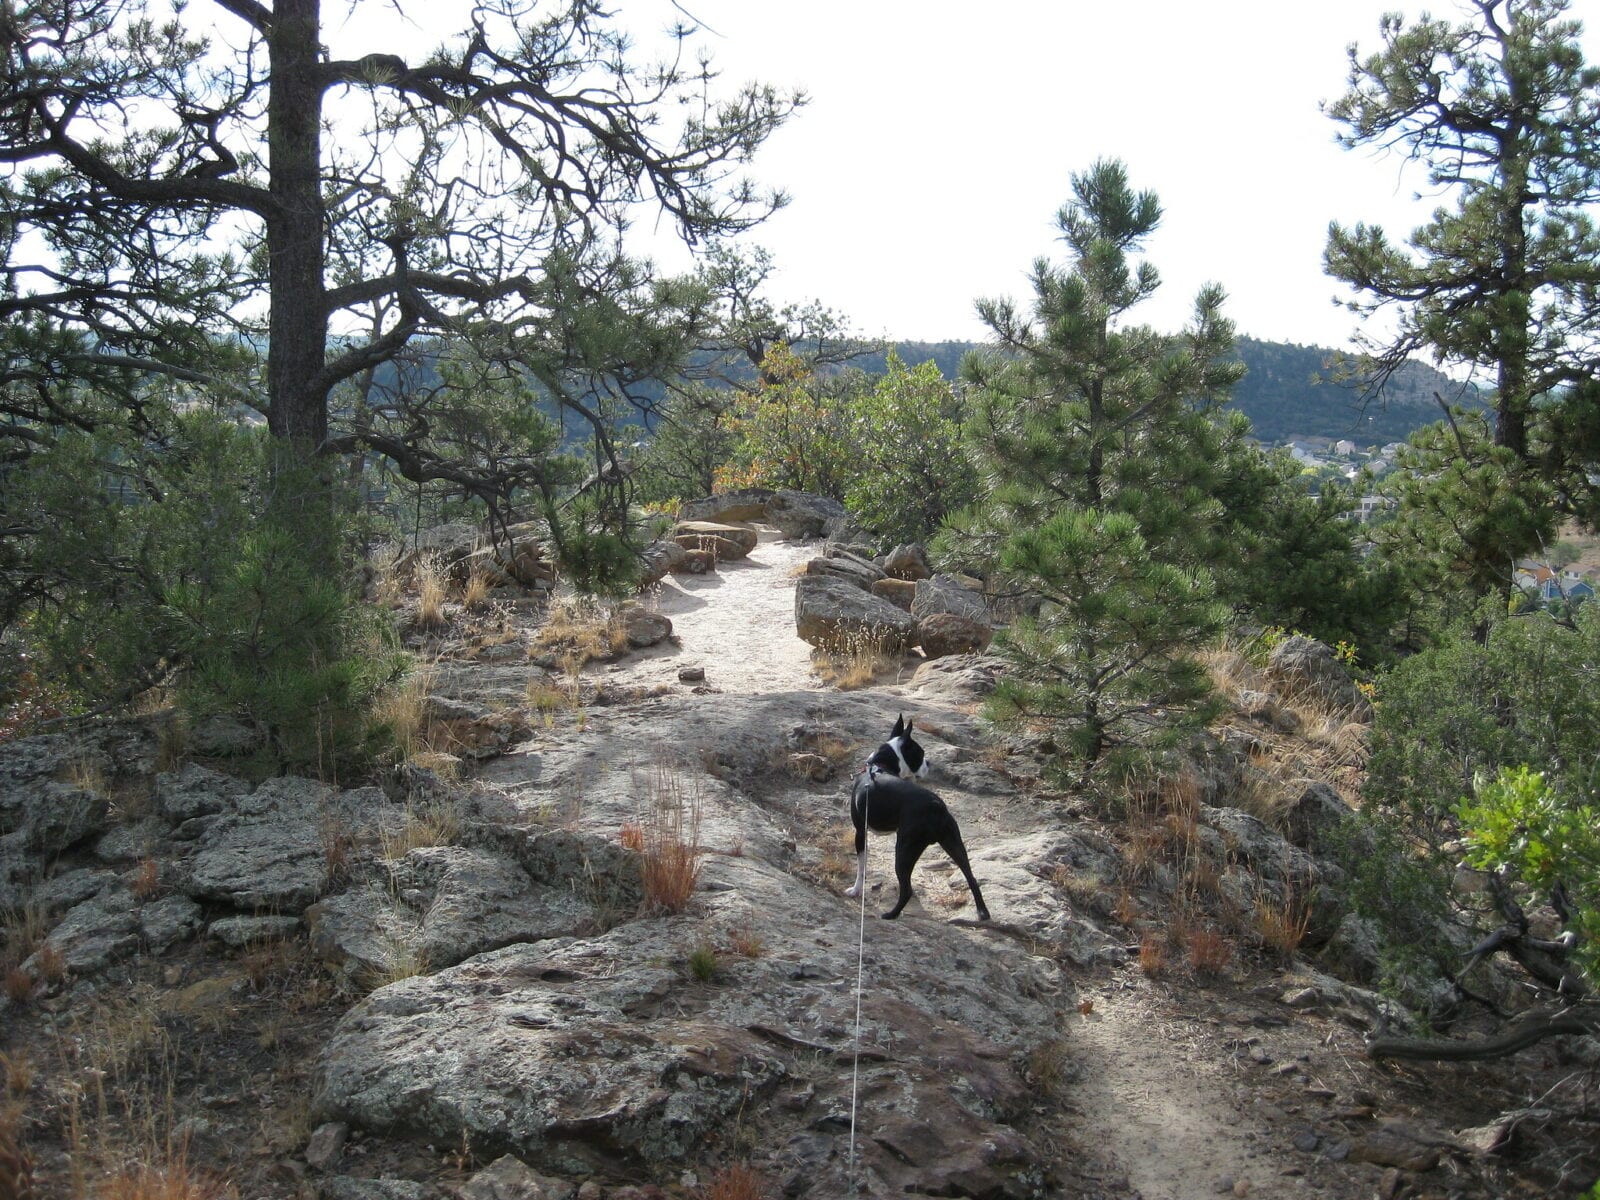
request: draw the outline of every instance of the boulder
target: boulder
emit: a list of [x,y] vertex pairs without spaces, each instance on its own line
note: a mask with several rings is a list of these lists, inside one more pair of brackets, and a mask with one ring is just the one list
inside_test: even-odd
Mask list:
[[538,1173],[513,1156],[507,1155],[498,1159],[472,1177],[457,1193],[459,1200],[573,1200],[578,1191],[575,1184]]
[[428,970],[452,966],[473,955],[516,943],[573,936],[597,925],[597,910],[571,887],[538,885],[514,858],[486,850],[458,845],[415,848],[388,868],[388,878],[379,885],[352,889],[311,906],[304,915],[318,956],[349,978],[380,976],[399,948]]
[[619,610],[617,616],[621,620],[629,645],[636,649],[654,646],[667,639],[673,632],[672,621],[665,615],[630,604]]
[[481,705],[434,692],[423,698],[423,717],[428,725],[428,743],[456,755],[474,759],[490,757],[500,753],[523,731],[521,723],[513,712],[498,712]]
[[675,541],[669,538],[655,541],[641,551],[642,564],[639,585],[642,590],[660,581],[665,575],[674,570],[682,563],[686,553],[685,549]]
[[913,582],[931,577],[932,573],[925,550],[920,544],[900,544],[885,556],[882,564],[884,573],[891,578]]
[[227,810],[250,789],[243,781],[191,763],[174,772],[162,773],[156,777],[153,796],[158,813],[174,825],[199,816],[219,814]]
[[1323,782],[1311,782],[1282,812],[1282,821],[1286,837],[1293,844],[1315,855],[1326,856],[1337,848],[1336,834],[1354,815],[1354,811],[1332,787]]
[[[69,910],[45,938],[44,944],[57,954],[65,968],[75,974],[91,974],[104,969],[115,961],[131,956],[140,947],[141,929],[137,903],[129,889],[117,887],[107,889]],[[40,972],[36,953],[22,964],[24,969],[37,978]]]
[[302,922],[298,917],[269,915],[251,916],[228,916],[212,922],[207,928],[208,936],[232,948],[241,948],[294,936],[302,929]]
[[851,556],[816,557],[807,562],[805,569],[806,575],[837,578],[863,590],[870,590],[873,584],[883,578],[882,571]]
[[925,656],[930,659],[981,652],[987,649],[993,637],[993,631],[987,624],[956,613],[934,613],[917,621],[915,637]]
[[767,521],[778,529],[785,538],[791,540],[805,540],[821,537],[848,523],[849,518],[844,506],[837,501],[814,494],[784,490],[779,492],[768,507]]
[[812,645],[835,652],[874,647],[890,652],[902,651],[910,641],[915,623],[911,615],[885,600],[841,579],[823,575],[805,575],[798,580],[794,591],[797,635]]
[[763,488],[746,488],[685,502],[680,506],[678,515],[681,522],[699,521],[724,523],[765,521],[771,504],[778,494],[775,490]]
[[924,663],[916,669],[910,682],[910,691],[926,697],[940,697],[959,703],[981,700],[992,694],[1006,667],[1004,660],[996,656],[971,654],[934,659]]
[[292,776],[269,780],[237,801],[235,811],[190,822],[196,845],[187,861],[179,864],[176,873],[179,888],[194,899],[231,905],[238,909],[287,915],[300,913],[319,896],[328,883],[330,840],[338,829],[355,838],[375,830],[392,808],[379,788],[362,788],[341,794],[315,781]]
[[892,578],[885,578],[874,581],[869,590],[875,595],[880,596],[906,611],[910,611],[915,592],[915,585],[914,581]]
[[714,571],[717,559],[715,554],[710,550],[694,549],[685,551],[671,568],[674,573],[696,575],[701,575]]
[[739,543],[713,533],[675,533],[674,540],[687,551],[711,555],[714,562],[733,561],[746,557],[748,553]]
[[911,610],[913,615],[921,619],[940,613],[951,613],[963,616],[992,628],[992,624],[984,598],[950,575],[936,575],[928,579],[918,580]]
[[830,524],[845,521],[847,515],[843,505],[829,498],[795,491],[749,488],[687,502],[680,507],[679,518],[685,521],[745,522],[757,521],[773,525],[789,540],[802,540],[823,536],[829,529]]
[[686,521],[680,520],[672,532],[673,539],[681,541],[685,537],[712,537],[735,543],[742,553],[721,556],[725,558],[743,557],[756,549],[759,540],[757,532],[747,525],[726,522]]
[[1360,691],[1332,648],[1317,640],[1301,636],[1292,636],[1274,646],[1269,655],[1267,673],[1290,691],[1333,709],[1349,711],[1352,721],[1371,722],[1373,715],[1372,705]]

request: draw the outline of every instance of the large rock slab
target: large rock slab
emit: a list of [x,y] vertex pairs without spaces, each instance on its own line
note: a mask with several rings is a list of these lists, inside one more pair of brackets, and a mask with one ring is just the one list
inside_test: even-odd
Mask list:
[[1301,700],[1309,699],[1336,710],[1348,710],[1352,720],[1369,723],[1374,715],[1371,703],[1361,692],[1333,650],[1321,641],[1301,636],[1292,636],[1274,646],[1269,655],[1267,673]]
[[980,653],[987,649],[993,637],[993,630],[987,624],[957,613],[934,613],[917,621],[915,635],[916,641],[928,659]]
[[788,490],[749,488],[687,502],[679,508],[679,518],[684,521],[761,522],[775,526],[789,540],[802,540],[823,536],[831,527],[847,521],[847,513],[842,504],[826,497]]
[[857,587],[870,591],[873,585],[884,578],[882,571],[852,555],[839,555],[811,559],[806,565],[805,571],[808,576],[817,576],[840,579]]
[[887,601],[843,580],[827,576],[807,575],[798,579],[795,591],[796,630],[799,637],[815,646],[835,651],[874,647],[893,652],[903,650],[910,642],[916,623],[911,615]]
[[191,856],[177,868],[180,889],[197,900],[228,904],[243,910],[297,915],[317,899],[329,883],[331,840],[340,833],[356,836],[375,827],[392,807],[379,789],[368,788],[342,793],[309,779],[286,777],[270,780],[236,802],[234,811],[189,821],[197,842]]
[[388,866],[387,879],[328,898],[310,907],[305,915],[317,953],[326,962],[351,978],[379,976],[400,953],[431,971],[451,966],[476,954],[508,945],[582,933],[597,925],[598,910],[568,887],[539,886],[518,862],[505,855],[469,846],[418,847]]
[[962,616],[986,626],[993,626],[984,597],[950,575],[935,575],[929,578],[916,581],[916,588],[911,611],[918,619],[925,619],[937,613],[948,613]]
[[[470,959],[439,974],[392,983],[367,997],[343,1018],[321,1057],[316,1102],[320,1118],[446,1144],[469,1142],[511,1153],[537,1172],[603,1177],[702,1161],[728,1138],[736,1117],[747,1135],[781,1148],[788,1196],[842,1196],[850,1094],[849,1047],[856,998],[841,982],[856,971],[855,906],[841,897],[824,900],[795,878],[748,857],[717,856],[707,864],[699,913],[631,922],[597,938],[512,946]],[[872,1194],[1001,1196],[1049,1194],[1043,1155],[1011,1123],[1027,1109],[1028,1091],[1014,1065],[1021,1047],[1048,1036],[1053,1027],[1048,997],[1060,983],[1053,962],[1028,957],[1016,941],[910,914],[895,923],[872,922],[863,1013],[862,1111],[870,1116],[857,1148]],[[723,928],[751,928],[771,950],[757,958],[726,957],[714,982],[696,982],[683,963],[690,948]],[[914,1114],[896,1099],[916,1095]]]

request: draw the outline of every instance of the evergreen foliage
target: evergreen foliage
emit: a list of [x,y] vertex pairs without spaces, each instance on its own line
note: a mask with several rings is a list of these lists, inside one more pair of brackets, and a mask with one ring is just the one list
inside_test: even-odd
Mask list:
[[981,471],[981,500],[952,520],[945,551],[989,576],[992,587],[1038,598],[1038,615],[1016,623],[1001,644],[1015,664],[990,709],[1000,720],[1037,719],[1059,730],[1085,774],[1106,758],[1158,744],[1208,715],[1209,684],[1188,652],[1219,632],[1228,616],[1210,566],[1196,550],[1221,511],[1202,483],[1208,469],[1193,447],[1241,369],[1227,359],[1233,329],[1220,313],[1223,292],[1214,286],[1201,290],[1191,327],[1176,339],[1125,322],[1127,313],[1159,286],[1154,266],[1130,260],[1161,219],[1155,194],[1131,190],[1122,164],[1104,161],[1073,177],[1074,198],[1057,217],[1073,259],[1065,269],[1039,259],[1033,270],[1034,301],[1026,313],[1008,301],[980,301],[980,312],[995,334],[995,349],[969,357],[964,372],[971,388],[968,430]]
[[[1399,246],[1379,226],[1332,224],[1324,256],[1329,273],[1351,286],[1357,312],[1393,311],[1398,323],[1394,337],[1366,344],[1377,383],[1413,354],[1425,353],[1443,365],[1476,369],[1493,378],[1493,420],[1487,439],[1428,437],[1442,494],[1411,487],[1400,495],[1400,520],[1431,527],[1411,537],[1412,548],[1434,542],[1439,572],[1453,572],[1476,595],[1508,593],[1511,560],[1536,550],[1552,522],[1544,498],[1571,516],[1592,514],[1593,470],[1576,469],[1557,434],[1576,425],[1566,403],[1587,404],[1593,346],[1600,324],[1593,296],[1600,279],[1600,237],[1590,212],[1600,197],[1600,71],[1586,64],[1567,0],[1472,0],[1469,19],[1459,24],[1426,17],[1408,26],[1397,13],[1382,18],[1380,51],[1365,57],[1351,48],[1349,90],[1328,107],[1347,146],[1397,148],[1427,166],[1431,182],[1453,199]],[[1493,495],[1494,519],[1481,522],[1461,504],[1463,491]],[[1506,477],[1498,483],[1481,478],[1486,471]],[[1444,469],[1449,458],[1459,459],[1460,471]],[[1558,479],[1560,490],[1537,496]]]
[[[1595,788],[1600,785],[1600,694],[1592,684],[1600,665],[1600,609],[1585,604],[1569,622],[1538,612],[1490,620],[1482,641],[1462,633],[1403,660],[1378,680],[1379,696],[1360,832],[1348,857],[1364,915],[1381,924],[1390,947],[1427,951],[1447,976],[1460,967],[1457,951],[1440,937],[1440,920],[1476,927],[1488,914],[1466,907],[1450,887],[1464,833],[1474,846],[1473,856],[1481,865],[1510,868],[1528,883],[1544,888],[1563,880],[1590,930],[1600,901],[1600,888],[1586,842],[1572,831],[1589,820]],[[1407,895],[1397,899],[1394,886],[1402,876],[1407,881]],[[1593,961],[1593,943],[1584,952]]]
[[850,408],[854,449],[854,473],[846,489],[846,504],[865,526],[891,541],[920,542],[932,537],[948,514],[974,502],[978,478],[961,436],[961,408],[952,389],[931,360],[912,368],[890,351],[885,374],[853,400]]

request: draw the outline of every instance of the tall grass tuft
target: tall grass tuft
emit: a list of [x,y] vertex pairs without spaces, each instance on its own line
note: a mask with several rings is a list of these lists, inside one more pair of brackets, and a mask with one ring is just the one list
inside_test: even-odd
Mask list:
[[649,808],[640,824],[643,843],[641,870],[646,905],[649,910],[660,913],[678,913],[686,908],[698,882],[701,854],[698,840],[701,815],[701,798],[699,790],[687,784],[682,774],[674,768],[659,763],[654,766],[649,786]]

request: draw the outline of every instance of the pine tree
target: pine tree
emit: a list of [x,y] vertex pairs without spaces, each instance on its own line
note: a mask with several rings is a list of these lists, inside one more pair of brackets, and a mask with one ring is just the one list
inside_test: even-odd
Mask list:
[[[1592,437],[1570,439],[1573,410],[1593,392],[1592,346],[1600,328],[1600,241],[1590,211],[1600,197],[1600,70],[1584,63],[1579,24],[1565,17],[1569,0],[1470,0],[1471,19],[1459,24],[1427,17],[1407,27],[1397,14],[1382,18],[1382,49],[1364,59],[1352,46],[1349,90],[1328,108],[1347,147],[1397,148],[1426,166],[1431,183],[1451,198],[1401,246],[1376,226],[1332,224],[1324,258],[1329,273],[1355,289],[1354,309],[1364,314],[1388,309],[1398,318],[1394,336],[1365,344],[1380,381],[1414,354],[1485,374],[1494,387],[1494,421],[1486,439],[1462,423],[1419,444],[1409,471],[1414,480],[1439,479],[1443,488],[1408,486],[1400,494],[1398,532],[1409,553],[1431,543],[1434,581],[1456,581],[1478,596],[1508,590],[1514,558],[1533,551],[1551,535],[1555,510],[1591,519],[1594,513]],[[1470,508],[1473,497],[1493,499],[1487,510]]]
[[996,587],[1038,603],[1036,614],[1014,621],[1001,643],[1016,667],[997,692],[991,709],[998,719],[1036,719],[1057,728],[1085,775],[1106,757],[1157,744],[1207,715],[1208,679],[1191,652],[1219,631],[1227,617],[1205,551],[1222,508],[1207,490],[1203,448],[1216,437],[1211,414],[1243,369],[1228,358],[1233,328],[1221,315],[1223,291],[1210,285],[1198,293],[1192,325],[1176,338],[1128,322],[1126,315],[1160,285],[1154,266],[1131,258],[1160,223],[1161,209],[1154,193],[1132,191],[1122,163],[1104,160],[1072,178],[1074,198],[1057,217],[1073,261],[1065,269],[1040,258],[1031,274],[1035,296],[1027,314],[1008,301],[982,301],[978,307],[997,343],[963,365],[973,407],[968,430],[983,473],[984,502],[955,519],[946,547],[988,574]]

